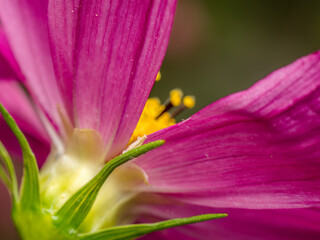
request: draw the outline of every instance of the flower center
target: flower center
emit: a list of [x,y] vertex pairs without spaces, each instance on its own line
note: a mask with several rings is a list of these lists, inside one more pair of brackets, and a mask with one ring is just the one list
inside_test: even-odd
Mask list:
[[[89,129],[74,129],[72,137],[65,150],[64,155],[57,155],[55,152],[51,153],[41,171],[40,175],[42,203],[43,208],[50,213],[54,213],[77,191],[94,177],[101,169],[104,164],[104,158],[105,154],[101,136],[95,130]],[[130,220],[125,218],[124,214],[131,201],[139,192],[134,191],[136,185],[147,184],[147,178],[143,170],[132,163],[127,163],[117,168],[110,176],[101,189],[99,194],[91,210],[80,228],[81,232],[89,232],[116,225],[127,223]]]
[[192,96],[187,96],[183,97],[183,92],[179,89],[174,89],[170,91],[170,95],[167,101],[163,105],[158,98],[149,98],[146,103],[141,116],[137,125],[132,135],[129,143],[135,142],[138,138],[155,132],[173,125],[176,123],[175,117],[179,115],[182,111],[188,108],[193,108],[195,104],[195,98]]

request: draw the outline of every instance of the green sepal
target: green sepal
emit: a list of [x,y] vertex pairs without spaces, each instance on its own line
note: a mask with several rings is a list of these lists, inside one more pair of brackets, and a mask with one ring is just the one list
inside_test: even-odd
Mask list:
[[2,105],[0,103],[0,111],[4,119],[16,137],[19,143],[22,150],[24,166],[24,170],[23,177],[21,185],[21,198],[20,207],[23,209],[39,209],[40,205],[39,182],[39,171],[36,160],[34,154],[31,149],[27,140],[17,125],[15,121]]
[[[17,179],[13,163],[11,158],[9,154],[4,146],[0,140],[0,157],[3,161],[1,162],[4,164],[0,164],[0,176],[8,188],[11,194],[13,201],[14,206],[18,203],[19,199],[18,188]],[[5,171],[4,166],[7,170],[7,172]]]
[[0,164],[0,178],[7,188],[8,188],[10,192],[11,194],[11,181],[8,176],[8,175],[5,170],[2,164]]
[[96,176],[85,185],[67,200],[67,201],[57,212],[54,217],[56,224],[60,229],[64,229],[69,232],[73,232],[78,228],[85,218],[90,210],[100,190],[104,183],[112,172],[116,168],[130,160],[135,158],[147,152],[164,144],[164,140],[159,140],[141,146],[133,149],[118,156],[107,163]]
[[136,224],[112,227],[102,231],[94,233],[78,235],[78,239],[81,240],[129,240],[157,231],[174,227],[195,223],[226,217],[228,214],[203,214],[205,215],[200,215],[187,218],[181,218],[164,221],[155,223],[147,224]]

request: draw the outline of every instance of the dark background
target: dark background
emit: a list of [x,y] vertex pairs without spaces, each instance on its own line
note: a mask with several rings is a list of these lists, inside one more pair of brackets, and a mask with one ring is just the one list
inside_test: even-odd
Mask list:
[[178,5],[174,26],[167,54],[161,69],[162,79],[153,89],[152,96],[159,96],[163,102],[171,89],[179,87],[187,94],[192,94],[196,96],[197,103],[194,109],[184,112],[180,117],[185,118],[216,100],[230,94],[247,88],[274,70],[290,63],[300,57],[320,49],[320,1],[316,0],[270,0],[266,1],[252,0],[181,0]]

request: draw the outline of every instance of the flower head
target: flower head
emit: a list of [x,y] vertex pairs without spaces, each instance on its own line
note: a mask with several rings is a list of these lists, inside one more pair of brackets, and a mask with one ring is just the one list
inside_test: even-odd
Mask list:
[[[285,225],[278,224],[267,214],[302,214],[312,212],[312,216],[318,216],[318,211],[311,209],[320,206],[319,188],[314,187],[320,183],[320,158],[318,135],[319,127],[320,53],[316,52],[274,72],[248,90],[232,95],[210,105],[183,122],[176,124],[156,99],[147,99],[158,73],[166,49],[173,20],[176,1],[108,1],[74,1],[4,0],[0,5],[0,17],[4,27],[0,29],[0,61],[5,62],[5,71],[0,72],[0,100],[22,129],[36,155],[39,164],[46,163],[40,172],[40,184],[38,190],[27,185],[22,192],[40,192],[39,204],[25,200],[22,205],[32,208],[42,207],[50,218],[41,216],[41,221],[47,223],[47,228],[65,225],[69,234],[94,232],[107,228],[114,230],[115,225],[166,219],[174,217],[188,217],[202,213],[230,212],[230,217],[201,225],[197,228],[187,227],[181,230],[168,230],[169,236],[164,232],[150,237],[170,238],[177,239],[180,234],[203,240],[209,232],[218,238],[237,236],[264,237],[269,225],[281,229],[274,236],[288,237],[287,231],[299,229],[319,234],[319,226],[314,226],[309,222],[302,224],[303,220],[287,221]],[[1,139],[12,154],[18,151],[13,139],[4,134]],[[32,155],[19,131],[15,130],[23,150],[24,158]],[[170,105],[180,105],[181,95],[176,89],[172,93]],[[142,140],[126,152],[128,144],[147,134],[146,145],[141,146]],[[151,226],[160,229],[180,225],[173,221]],[[181,107],[192,107],[194,100],[188,96]],[[14,122],[2,111],[11,128],[16,129]],[[29,164],[29,172],[37,170],[31,160]],[[15,220],[18,226],[22,220],[14,211]],[[233,224],[242,221],[245,226],[240,229]],[[133,162],[120,165],[133,157],[137,158]],[[75,235],[85,239],[93,236]],[[1,131],[8,131],[3,123]],[[32,178],[23,181],[33,183]],[[201,220],[211,219],[208,215]],[[49,144],[52,151],[48,154]],[[258,221],[252,221],[257,215]],[[233,233],[227,230],[232,227]]]

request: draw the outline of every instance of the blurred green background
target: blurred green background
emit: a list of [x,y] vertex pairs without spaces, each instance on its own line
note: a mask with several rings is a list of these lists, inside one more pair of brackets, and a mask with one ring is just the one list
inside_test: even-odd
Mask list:
[[[162,80],[156,84],[152,92],[152,96],[158,96],[164,101],[168,96],[169,90],[179,87],[187,94],[192,94],[196,96],[197,103],[194,109],[186,111],[179,118],[186,118],[200,109],[218,99],[234,92],[245,89],[274,70],[320,48],[320,0],[314,0],[196,0],[180,0],[178,6],[172,35],[167,54],[161,69],[162,75]],[[10,228],[10,209],[5,212],[1,211],[0,224],[0,239],[15,239],[12,225]],[[7,205],[9,198],[0,182],[0,204]]]
[[159,96],[163,102],[168,96],[169,91],[173,88],[179,87],[187,94],[195,94],[197,102],[195,108],[184,112],[179,118],[185,118],[216,100],[230,94],[247,88],[264,77],[272,71],[290,63],[300,57],[320,49],[320,0],[314,0],[226,0],[180,0],[178,6],[174,26],[167,54],[161,69],[162,80],[156,84],[152,92],[152,96]]

